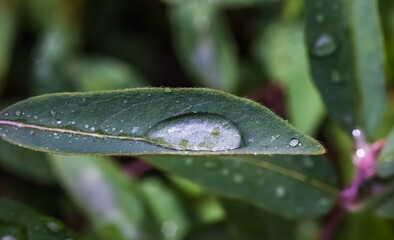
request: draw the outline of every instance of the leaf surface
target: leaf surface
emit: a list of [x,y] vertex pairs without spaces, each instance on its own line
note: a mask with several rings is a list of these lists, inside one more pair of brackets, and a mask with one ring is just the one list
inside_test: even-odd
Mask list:
[[387,138],[384,146],[378,157],[377,172],[381,177],[387,177],[391,176],[394,172],[394,128],[389,134]]
[[195,155],[213,155],[320,154],[324,152],[324,148],[316,141],[298,131],[264,107],[254,102],[217,91],[205,89],[178,89],[146,88],[115,91],[84,93],[72,93],[52,94],[35,97],[17,103],[0,112],[0,136],[4,139],[18,145],[49,152],[81,154],[104,154],[133,155],[156,154]]
[[161,156],[145,156],[144,159],[155,166],[168,171],[172,172],[204,186],[216,193],[225,196],[249,202],[256,206],[280,215],[291,218],[298,218],[315,216],[323,214],[331,208],[337,194],[337,190],[334,186],[335,180],[335,175],[329,163],[323,158],[315,156],[276,156],[272,157],[264,156],[258,157],[232,156],[210,157],[189,157],[175,156],[165,158]]

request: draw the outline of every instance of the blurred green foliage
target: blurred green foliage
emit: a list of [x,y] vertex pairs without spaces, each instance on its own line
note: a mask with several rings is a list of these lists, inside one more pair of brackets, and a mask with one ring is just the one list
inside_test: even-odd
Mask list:
[[[390,0],[353,1],[292,0],[136,0],[0,0],[0,107],[24,98],[45,93],[72,91],[93,91],[151,86],[160,87],[210,87],[247,97],[262,103],[286,119],[298,129],[318,138],[327,148],[329,158],[339,177],[341,186],[346,186],[353,176],[352,153],[352,141],[346,132],[361,125],[373,139],[386,138],[393,126],[394,78],[394,2]],[[136,158],[110,158],[54,156],[17,147],[0,140],[0,197],[24,203],[42,214],[58,218],[69,228],[78,234],[78,239],[178,239],[222,240],[287,239],[315,240],[330,217],[315,219],[288,220],[237,200],[219,197],[201,186],[184,179],[156,169]],[[381,198],[369,205],[383,218],[374,215],[370,209],[354,214],[347,214],[335,234],[335,239],[393,239],[394,211],[392,145],[387,145],[379,161],[381,177],[374,179],[373,184],[389,189]],[[43,218],[27,207],[5,200],[0,200],[0,240],[22,239],[77,239],[77,237],[56,221]],[[332,31],[339,44],[314,57],[312,42],[317,35],[324,36],[325,31]],[[359,3],[338,13],[334,8],[326,8],[320,16],[317,11],[319,2],[324,4],[336,2],[346,4]],[[346,78],[344,84],[330,84],[342,77]],[[393,143],[393,132],[388,139],[389,144]],[[322,57],[327,51],[330,58]]]

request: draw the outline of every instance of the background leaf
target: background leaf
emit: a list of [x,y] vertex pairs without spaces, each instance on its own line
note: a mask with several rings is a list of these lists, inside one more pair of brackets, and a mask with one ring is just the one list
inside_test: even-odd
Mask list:
[[[164,154],[188,154],[205,155],[214,154],[218,155],[229,154],[319,154],[324,152],[323,147],[313,139],[298,132],[288,124],[260,105],[248,100],[239,98],[212,90],[204,89],[148,89],[142,89],[92,93],[56,94],[27,99],[6,109],[1,112],[1,136],[8,141],[31,148],[43,151],[83,154],[147,154],[151,153]],[[201,131],[202,125],[206,132]]]
[[89,218],[92,222],[101,239],[127,240],[136,239],[158,239],[154,230],[154,224],[148,222],[149,219],[142,201],[137,185],[126,178],[116,166],[108,159],[96,157],[64,156],[52,155],[52,162],[61,183],[65,188],[69,194]]
[[234,92],[238,84],[238,66],[235,45],[228,30],[221,13],[211,4],[207,1],[189,0],[191,1],[184,1],[170,8],[170,21],[172,25],[173,36],[176,49],[181,63],[188,72],[191,78],[204,86],[212,88],[224,90],[228,92]]
[[322,215],[331,208],[336,196],[337,190],[333,185],[335,182],[334,174],[328,162],[321,158],[311,158],[311,156],[301,156],[249,157],[199,157],[187,158],[179,156],[173,156],[170,158],[165,158],[161,156],[151,156],[143,158],[155,166],[170,172],[172,172],[202,185],[218,194],[245,201],[271,212],[290,218],[298,218]]
[[66,239],[77,240],[77,236],[64,227],[59,221],[41,216],[26,206],[4,199],[0,199],[0,237],[5,240],[10,239],[18,239],[41,240],[62,240]]

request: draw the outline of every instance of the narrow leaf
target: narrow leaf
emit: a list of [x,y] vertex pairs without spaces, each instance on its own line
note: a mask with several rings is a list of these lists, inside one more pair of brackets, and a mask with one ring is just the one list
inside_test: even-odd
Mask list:
[[56,220],[41,216],[31,209],[21,204],[4,199],[0,199],[0,239],[5,240],[23,239],[34,240],[77,240],[78,238],[61,223]]
[[354,72],[353,73],[352,44],[348,27],[349,21],[347,17],[345,2],[341,0],[306,0],[304,5],[306,14],[306,39],[312,76],[315,83],[322,95],[324,103],[334,119],[344,128],[349,132],[357,126],[357,112],[356,112]]
[[237,86],[238,76],[237,62],[235,45],[228,30],[221,13],[213,5],[206,1],[192,0],[188,0],[171,7],[170,12],[170,21],[172,26],[175,46],[180,59],[185,69],[189,73],[190,77],[202,86],[207,87],[224,90],[228,92],[234,92]]
[[298,132],[292,127],[264,107],[254,102],[217,91],[205,89],[161,89],[147,88],[141,89],[88,93],[72,93],[52,94],[31,98],[20,102],[0,112],[0,136],[7,141],[36,150],[63,153],[88,154],[120,154],[129,155],[156,154],[224,155],[245,154],[321,154],[325,149],[313,139]]
[[269,157],[265,156],[259,157],[192,157],[187,158],[180,156],[173,156],[170,158],[166,158],[159,156],[146,156],[145,159],[152,164],[167,171],[175,173],[192,181],[196,182],[221,195],[246,201],[266,210],[286,217],[293,218],[309,217],[324,214],[332,207],[337,191],[333,185],[335,181],[335,175],[329,163],[323,158],[311,158],[311,156],[281,156]]
[[383,34],[381,29],[378,4],[378,0],[354,0],[352,6],[352,21],[355,52],[356,74],[360,90],[361,99],[361,116],[362,122],[369,136],[375,136],[376,129],[381,120],[384,111],[385,103],[385,76]]
[[146,214],[138,192],[137,186],[127,179],[120,171],[120,170],[107,159],[96,157],[64,156],[52,155],[52,161],[55,169],[58,174],[60,182],[62,183],[69,194],[81,208],[93,224],[102,239],[124,240],[141,239],[152,239],[149,233],[144,231],[144,227]]

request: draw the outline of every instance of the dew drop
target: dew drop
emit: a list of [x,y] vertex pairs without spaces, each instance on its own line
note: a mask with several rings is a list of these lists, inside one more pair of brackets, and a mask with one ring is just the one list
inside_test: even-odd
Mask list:
[[19,117],[21,114],[21,112],[20,111],[16,111],[15,114],[15,115]]
[[236,126],[224,117],[219,115],[206,113],[195,114],[187,114],[174,117],[164,120],[156,124],[146,133],[146,137],[151,140],[157,145],[178,150],[212,151],[224,151],[239,148],[242,144],[241,134],[240,133]]
[[331,82],[334,84],[338,84],[342,82],[343,80],[343,78],[341,76],[339,71],[334,69],[334,70],[331,71]]
[[62,121],[61,120],[57,120],[56,122],[58,125],[62,124]]
[[313,160],[309,157],[305,157],[304,159],[303,157],[302,163],[303,167],[307,169],[309,169],[313,168],[314,164]]
[[90,125],[86,124],[83,126],[87,129],[90,127],[88,126]]
[[291,139],[291,141],[289,143],[289,144],[291,147],[295,147],[299,144],[299,140],[295,138]]
[[95,131],[96,130],[95,127],[90,127],[91,132],[92,131]]
[[173,91],[169,88],[166,88],[164,89],[165,93],[171,93]]
[[56,117],[57,113],[56,111],[52,110],[51,109],[51,113],[50,111],[52,117]]
[[237,183],[242,183],[244,179],[243,180],[243,176],[239,174],[235,174],[233,177],[234,182]]
[[75,125],[77,123],[75,121],[71,121],[70,123],[71,125]]
[[60,225],[54,222],[48,222],[46,225],[49,230],[55,233],[59,232],[61,229]]
[[224,176],[228,176],[230,171],[228,170],[230,169],[224,168],[221,170],[221,174]]
[[32,129],[30,132],[30,135],[35,135],[35,133]]
[[277,197],[282,198],[286,196],[286,191],[284,187],[283,186],[279,186],[275,189],[275,193]]
[[207,169],[211,170],[215,169],[219,167],[219,163],[214,161],[208,161],[204,163],[204,167]]
[[314,41],[312,49],[312,53],[317,57],[327,57],[334,53],[338,48],[338,44],[337,43],[332,36],[331,36],[327,34],[322,34]]

